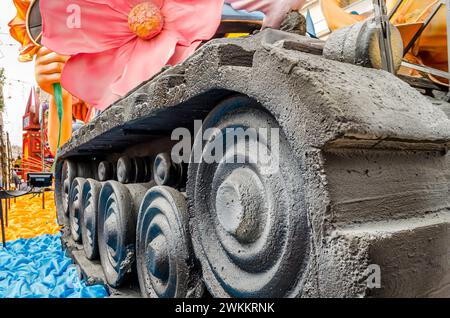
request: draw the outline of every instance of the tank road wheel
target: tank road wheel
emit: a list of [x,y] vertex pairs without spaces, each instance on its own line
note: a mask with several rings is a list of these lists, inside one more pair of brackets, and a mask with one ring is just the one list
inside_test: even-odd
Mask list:
[[183,166],[172,161],[169,153],[160,153],[155,157],[153,165],[153,179],[157,185],[162,186],[166,186],[175,187],[179,186],[182,182],[183,178]]
[[75,242],[81,242],[81,216],[83,213],[83,206],[82,193],[83,187],[86,181],[86,179],[78,177],[74,179],[70,188],[69,203],[69,220],[71,236]]
[[114,165],[111,163],[107,161],[101,161],[98,166],[98,173],[97,171],[99,181],[107,181],[113,179],[114,179]]
[[125,184],[133,182],[133,181],[135,177],[135,167],[133,162],[129,157],[125,156],[121,157],[120,157],[117,163],[117,180],[121,183]]
[[187,206],[185,197],[175,189],[163,186],[157,186],[148,191],[141,205],[137,225],[137,231],[136,256],[138,277],[142,295],[146,297],[172,298],[200,297],[203,292],[203,284],[194,262],[188,223]]
[[77,167],[75,163],[69,160],[64,160],[61,173],[61,186],[57,188],[57,192],[60,197],[61,202],[63,211],[65,215],[69,216],[69,194],[71,185],[76,176]]
[[115,181],[108,181],[103,185],[100,193],[98,209],[98,243],[100,258],[107,282],[113,287],[119,287],[133,268],[135,260],[136,224],[139,207],[145,194],[154,183],[142,184],[131,184],[125,185]]
[[124,268],[122,264],[132,252],[127,247],[133,244],[135,240],[134,219],[132,213],[132,208],[131,197],[126,187],[119,182],[109,181],[104,184],[100,193],[99,203],[98,226],[98,234],[99,252],[102,265],[108,284],[114,287],[119,287],[132,264]]
[[87,179],[82,190],[82,196],[83,212],[81,216],[81,234],[84,250],[87,258],[91,260],[98,258],[98,241],[97,237],[98,211],[98,205],[99,197],[102,186],[101,182],[91,179]]
[[[201,263],[205,284],[214,297],[290,297],[297,296],[301,293],[303,277],[308,260],[310,241],[307,212],[304,201],[301,167],[291,150],[287,140],[274,118],[245,97],[237,97],[223,102],[206,118],[203,129],[215,127],[204,142],[201,132],[196,136],[193,149],[204,149],[196,162],[192,157],[188,173],[188,192],[193,242],[195,253]],[[238,128],[254,128],[256,133],[240,139],[231,135]],[[223,156],[216,162],[211,163],[210,156],[218,151],[218,146],[223,149]],[[263,150],[258,157],[256,151],[251,151],[259,148]],[[259,128],[267,128],[266,133]],[[274,131],[270,128],[280,129]]]

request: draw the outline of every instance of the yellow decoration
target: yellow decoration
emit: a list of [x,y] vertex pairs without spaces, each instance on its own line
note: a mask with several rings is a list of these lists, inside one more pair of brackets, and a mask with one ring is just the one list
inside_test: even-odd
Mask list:
[[251,34],[248,33],[228,33],[224,36],[227,38],[236,38],[248,36]]
[[56,222],[56,208],[55,208],[53,192],[45,192],[45,209],[42,209],[42,197],[33,197],[32,195],[28,195],[14,199],[11,199],[11,207],[8,212],[8,227],[6,227],[6,240],[9,241],[15,240],[21,238],[30,238],[45,234],[49,234],[53,235],[59,233],[60,227]]

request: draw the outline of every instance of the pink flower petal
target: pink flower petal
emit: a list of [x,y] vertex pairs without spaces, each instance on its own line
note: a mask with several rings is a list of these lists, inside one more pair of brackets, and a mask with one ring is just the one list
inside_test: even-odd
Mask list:
[[194,41],[203,40],[208,40],[212,38],[216,32],[220,24],[224,0],[165,0],[162,9],[162,11],[165,21],[163,29],[178,33],[179,45],[190,46]]
[[136,43],[135,41],[130,41],[122,47],[95,54],[79,54],[70,58],[64,68],[62,76],[62,86],[72,94],[83,100],[97,109],[103,110],[113,102],[120,98],[120,95],[114,94],[111,89],[114,82],[121,78],[124,71],[125,66],[128,62]]
[[182,62],[192,55],[202,42],[203,41],[197,41],[189,46],[183,46],[177,45],[175,52],[171,58],[167,63],[169,65],[175,65]]
[[[146,0],[41,0],[41,11],[45,15],[43,44],[61,54],[73,55],[64,68],[62,79],[63,86],[70,92],[96,108],[102,110],[133,89],[159,72],[164,65],[178,63],[190,56],[203,40],[207,40],[213,37],[219,25],[224,0],[150,0],[161,7],[165,22],[163,31],[153,39],[146,41],[137,38],[128,27],[128,12],[135,5]],[[80,28],[69,28],[66,23],[68,15],[65,11],[68,5],[79,5],[81,12]]]
[[148,41],[146,41],[139,39],[136,40],[136,45],[132,51],[122,77],[113,85],[112,90],[115,94],[122,96],[126,94],[131,90],[143,82],[149,79],[160,71],[167,63],[174,53],[177,42],[176,34],[166,31],[162,31],[158,36]]
[[111,0],[86,0],[86,1],[94,3],[103,4],[110,6],[111,8],[128,16],[129,13],[133,7],[141,3],[146,2],[151,2],[160,7],[161,8],[163,4],[164,0]]
[[[106,0],[99,0],[98,3],[94,0],[40,0],[40,7],[43,19],[43,37],[42,41],[43,45],[60,54],[67,55],[72,55],[80,53],[95,53],[119,47],[123,45],[132,39],[137,37],[130,29],[128,25],[128,16],[113,9],[110,5],[102,4]],[[119,3],[122,1],[109,1],[121,9],[125,8]]]

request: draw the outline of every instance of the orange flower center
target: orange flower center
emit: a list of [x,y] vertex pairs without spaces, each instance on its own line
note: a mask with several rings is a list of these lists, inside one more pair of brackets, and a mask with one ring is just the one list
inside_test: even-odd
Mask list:
[[144,2],[135,6],[131,11],[128,16],[128,23],[131,30],[133,32],[141,39],[148,40],[154,37],[159,34],[162,30],[164,23],[164,19],[162,15],[159,7],[155,5],[151,2]]

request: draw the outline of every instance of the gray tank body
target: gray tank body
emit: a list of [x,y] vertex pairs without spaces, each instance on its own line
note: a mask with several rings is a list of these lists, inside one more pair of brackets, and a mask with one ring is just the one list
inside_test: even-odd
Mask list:
[[[290,34],[285,39],[273,37],[273,31],[267,30],[247,38],[213,40],[206,44],[184,63],[166,69],[111,106],[90,123],[79,129],[59,151],[56,172],[56,198],[59,223],[68,224],[62,205],[61,197],[63,161],[90,162],[94,160],[114,160],[123,155],[148,155],[170,150],[170,136],[174,128],[183,127],[193,130],[193,119],[203,120],[219,102],[234,96],[244,96],[270,113],[280,126],[300,167],[302,182],[302,206],[306,211],[309,231],[305,235],[309,247],[304,267],[297,278],[298,282],[278,296],[311,297],[385,297],[450,296],[450,157],[447,153],[450,141],[450,120],[446,103],[434,103],[404,82],[387,72],[341,63],[296,50],[303,37]],[[192,232],[195,254],[205,273],[206,262],[200,249],[198,239]],[[212,282],[208,288],[213,295],[230,296],[217,291]],[[191,222],[202,222],[191,213]],[[287,228],[296,226],[287,222]],[[210,280],[209,273],[203,279]]]

